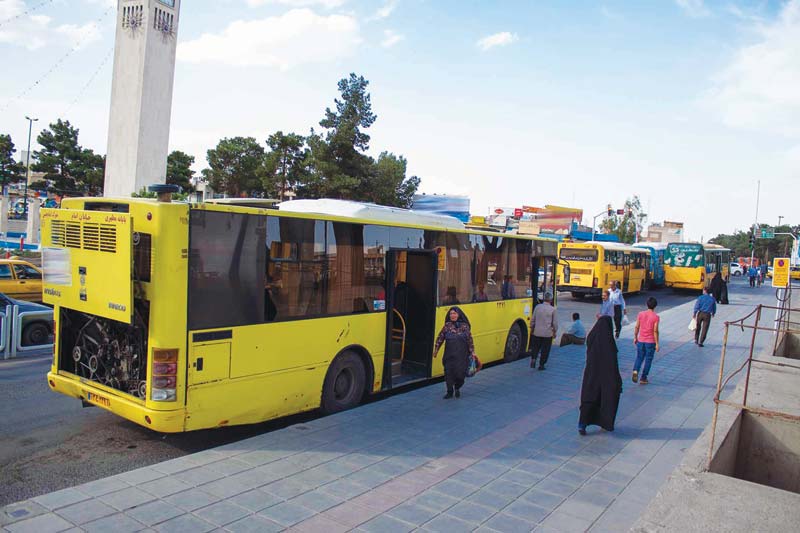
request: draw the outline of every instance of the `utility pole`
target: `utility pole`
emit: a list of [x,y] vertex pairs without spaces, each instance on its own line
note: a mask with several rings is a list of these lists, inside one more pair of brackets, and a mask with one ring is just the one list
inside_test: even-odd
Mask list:
[[29,131],[26,162],[26,177],[24,187],[24,212],[27,220],[28,208],[28,184],[30,180],[30,150],[31,146],[32,126],[33,122],[38,121],[38,118],[31,118],[25,115],[25,117],[29,122]]
[[758,224],[758,214],[760,198],[760,180],[758,180],[757,185],[757,198],[755,216],[755,220],[752,228],[751,229],[753,237],[753,245],[751,250],[750,265],[752,268],[754,260],[755,241]]

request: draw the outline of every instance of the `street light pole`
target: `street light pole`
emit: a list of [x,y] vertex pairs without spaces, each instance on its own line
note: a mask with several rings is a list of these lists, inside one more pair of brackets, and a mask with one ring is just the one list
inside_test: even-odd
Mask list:
[[756,233],[758,225],[758,214],[760,198],[760,180],[758,180],[757,185],[757,198],[755,216],[755,220],[752,228],[751,229],[754,241],[753,246],[751,250],[750,267],[753,267],[755,246]]
[[782,226],[781,225],[781,222],[783,218],[786,218],[783,216],[778,216],[779,221],[778,223],[778,227]]
[[593,218],[592,235],[592,239],[590,240],[594,241],[595,237],[595,228],[596,218],[608,213],[608,210],[606,210],[595,216]]
[[24,211],[27,221],[28,205],[28,185],[30,178],[30,150],[31,146],[32,126],[33,122],[38,121],[38,118],[31,118],[25,115],[25,117],[29,122],[29,131],[27,152],[26,163],[26,176],[24,188]]

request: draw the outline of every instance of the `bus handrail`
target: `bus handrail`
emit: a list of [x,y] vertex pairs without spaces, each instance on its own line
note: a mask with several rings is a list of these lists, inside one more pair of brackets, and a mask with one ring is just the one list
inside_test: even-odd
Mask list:
[[[406,326],[405,321],[401,313],[397,309],[393,309],[393,313],[397,315],[400,319],[402,327],[401,334],[401,348],[400,361],[402,362],[404,359],[405,348],[406,332]],[[392,333],[394,338],[394,333],[398,332],[397,328],[392,328]]]

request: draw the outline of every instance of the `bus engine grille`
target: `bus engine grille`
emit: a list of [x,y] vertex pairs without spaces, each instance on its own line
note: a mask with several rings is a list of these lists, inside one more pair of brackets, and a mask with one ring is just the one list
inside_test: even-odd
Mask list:
[[87,222],[68,222],[54,219],[51,224],[51,244],[57,246],[113,253],[116,253],[117,227],[112,224],[102,224]]

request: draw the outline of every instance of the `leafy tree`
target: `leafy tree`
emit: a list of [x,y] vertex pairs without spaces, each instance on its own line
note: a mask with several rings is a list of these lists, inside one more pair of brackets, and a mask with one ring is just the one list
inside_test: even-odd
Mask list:
[[287,191],[294,189],[303,179],[307,171],[306,167],[309,153],[305,146],[305,137],[292,133],[284,134],[281,130],[269,136],[267,143],[271,150],[266,154],[265,165],[265,172],[262,179],[263,185],[268,195],[283,200]]
[[209,168],[202,171],[203,179],[208,182],[212,189],[232,197],[250,196],[254,197],[263,196],[264,189],[261,178],[265,154],[264,148],[253,137],[235,137],[222,139],[214,149],[208,150],[207,157]]
[[372,167],[372,175],[364,195],[373,203],[408,208],[411,204],[420,182],[419,178],[415,176],[406,179],[407,160],[402,156],[397,156],[388,152],[382,152]]
[[167,162],[166,183],[180,186],[183,193],[192,193],[195,189],[191,179],[194,177],[194,172],[191,167],[195,161],[195,157],[180,151],[174,151],[169,154]]
[[[789,257],[792,251],[793,239],[787,235],[776,235],[774,239],[764,239],[756,238],[755,243],[754,256],[765,261],[769,261],[776,257]],[[749,258],[751,254],[750,243],[751,229],[745,231],[736,231],[732,234],[721,234],[708,241],[731,249],[733,257],[745,257]],[[791,233],[797,236],[800,231],[800,226],[782,225],[774,228],[775,233]],[[768,224],[759,224],[759,227],[772,227]]]
[[624,214],[606,218],[599,227],[606,233],[616,234],[621,242],[628,243],[635,242],[648,217],[642,210],[641,202],[638,196],[636,194],[631,198],[627,199],[624,205]]
[[79,130],[73,127],[70,122],[59,119],[38,135],[37,140],[42,149],[33,153],[37,162],[31,165],[32,170],[45,173],[45,179],[51,184],[50,189],[62,192],[77,192],[87,194],[102,194],[105,158],[89,149],[83,149],[78,142]]
[[26,175],[25,166],[15,161],[14,156],[16,149],[14,144],[10,135],[4,134],[0,134],[0,186],[4,187],[9,184],[24,180]]

